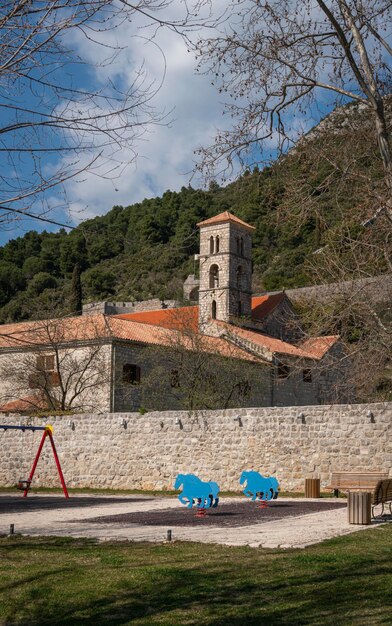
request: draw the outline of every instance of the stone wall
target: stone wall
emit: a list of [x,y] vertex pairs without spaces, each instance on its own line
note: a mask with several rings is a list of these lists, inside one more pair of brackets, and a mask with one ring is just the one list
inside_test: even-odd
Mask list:
[[125,314],[171,308],[175,308],[179,306],[179,303],[175,300],[163,300],[157,298],[149,300],[130,302],[111,302],[105,301],[89,303],[82,306],[82,315],[90,315],[101,314],[110,315]]
[[[253,468],[266,475],[275,474],[284,490],[303,489],[304,477],[320,477],[323,485],[328,485],[332,470],[392,470],[392,403],[380,404],[369,405],[344,405],[292,408],[233,409],[224,411],[201,412],[191,415],[185,412],[165,412],[142,415],[134,413],[56,417],[46,420],[54,426],[54,437],[68,487],[103,487],[157,489],[171,489],[177,473],[195,472],[204,480],[216,480],[222,489],[239,490],[238,477],[243,470]],[[41,432],[0,431],[0,485],[13,485],[19,479],[27,476],[41,437]],[[35,484],[53,486],[59,483],[49,443],[44,448],[44,455],[37,468]],[[0,424],[12,424],[27,423],[27,418],[3,417]]]

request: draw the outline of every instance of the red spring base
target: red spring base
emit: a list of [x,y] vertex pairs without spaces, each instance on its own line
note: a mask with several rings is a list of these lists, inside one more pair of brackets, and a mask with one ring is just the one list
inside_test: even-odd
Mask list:
[[206,515],[206,510],[204,509],[198,509],[196,512],[196,517],[205,517]]
[[269,505],[268,505],[267,501],[263,500],[261,500],[259,505],[258,508],[263,509],[268,508]]

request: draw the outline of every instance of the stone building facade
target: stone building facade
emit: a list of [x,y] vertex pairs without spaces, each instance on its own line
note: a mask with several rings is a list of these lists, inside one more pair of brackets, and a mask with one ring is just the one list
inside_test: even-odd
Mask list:
[[200,229],[200,255],[199,322],[201,330],[209,323],[210,319],[217,319],[228,322],[242,317],[250,318],[251,314],[252,242],[251,236],[255,228],[226,212],[218,216],[197,224]]
[[[198,306],[172,307],[173,302],[163,303],[156,309],[141,305],[138,310],[123,303],[94,303],[81,317],[6,325],[0,328],[0,408],[6,411],[24,410],[35,403],[37,409],[54,402],[65,409],[116,411],[189,408],[188,399],[194,400],[194,388],[198,390],[197,407],[304,405],[351,401],[353,391],[344,384],[348,364],[337,336],[305,338],[292,305],[283,292],[252,298],[251,289],[252,266],[251,253],[253,227],[227,211],[200,223],[200,285]],[[103,353],[105,348],[106,364],[95,368],[96,384],[88,385],[94,364],[84,367],[86,351]],[[25,385],[15,386],[6,370],[20,372],[28,361],[34,371],[25,371]],[[69,398],[78,390],[78,403],[60,401],[66,380]],[[74,372],[65,372],[64,362],[72,365]],[[192,361],[200,361],[200,368],[192,369]],[[105,305],[101,312],[93,312],[98,305]]]

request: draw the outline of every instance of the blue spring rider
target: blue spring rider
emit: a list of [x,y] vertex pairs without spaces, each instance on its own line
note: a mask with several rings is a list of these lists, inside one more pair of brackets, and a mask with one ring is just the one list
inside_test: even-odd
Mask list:
[[251,497],[251,501],[259,500],[263,502],[264,506],[267,506],[267,501],[278,498],[279,484],[275,477],[263,477],[259,472],[252,470],[247,471],[243,471],[239,479],[240,484],[244,486],[243,494],[247,497]]
[[188,508],[192,508],[193,504],[196,504],[197,509],[202,510],[217,507],[219,500],[218,496],[219,490],[219,485],[215,482],[204,482],[195,475],[193,474],[178,474],[174,486],[175,489],[180,489],[182,486],[182,491],[179,495],[178,498],[182,504],[186,504]]

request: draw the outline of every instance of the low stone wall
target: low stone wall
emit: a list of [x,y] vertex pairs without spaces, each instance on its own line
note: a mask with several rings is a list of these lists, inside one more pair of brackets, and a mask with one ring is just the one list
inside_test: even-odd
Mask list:
[[[132,413],[55,417],[45,420],[0,416],[0,424],[53,424],[54,437],[68,487],[101,487],[155,489],[171,489],[177,473],[197,473],[203,480],[216,480],[222,489],[240,490],[238,479],[242,470],[254,468],[266,475],[276,475],[283,490],[303,490],[304,477],[320,477],[323,485],[328,485],[332,470],[390,470],[392,466],[392,404],[352,405],[241,409],[199,412],[191,415],[185,412],[156,412],[143,415]],[[0,429],[0,486],[13,485],[18,479],[27,477],[41,437],[41,432],[4,431]],[[57,486],[59,481],[49,441],[38,466],[34,481],[36,485]]]

